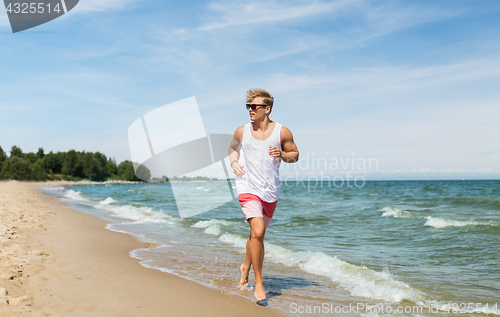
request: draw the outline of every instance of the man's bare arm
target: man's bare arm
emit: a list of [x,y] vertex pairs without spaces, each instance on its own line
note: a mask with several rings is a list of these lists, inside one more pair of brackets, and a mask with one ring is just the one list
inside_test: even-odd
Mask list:
[[282,125],[281,134],[281,146],[283,151],[281,151],[276,147],[271,147],[269,152],[271,156],[281,158],[285,162],[290,163],[294,163],[298,161],[299,156],[299,152],[297,147],[293,139],[293,135],[289,129],[283,126]]
[[239,151],[241,148],[242,144],[241,144],[243,136],[244,126],[240,126],[234,133],[234,136],[229,148],[229,157],[231,166],[235,175],[239,175],[240,176],[244,174],[243,170],[242,169],[244,166],[238,163],[239,155]]

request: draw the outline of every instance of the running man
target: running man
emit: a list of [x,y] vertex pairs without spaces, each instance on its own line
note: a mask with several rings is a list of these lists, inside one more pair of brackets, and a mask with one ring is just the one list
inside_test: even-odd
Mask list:
[[266,300],[266,295],[263,284],[262,269],[264,254],[264,235],[275,210],[279,194],[279,169],[281,160],[290,164],[298,161],[299,153],[290,130],[269,118],[273,105],[274,99],[269,92],[262,89],[251,89],[247,92],[246,107],[249,112],[251,122],[238,128],[234,133],[234,137],[229,150],[231,165],[236,176],[236,185],[238,196],[245,219],[250,224],[250,234],[246,244],[246,253],[245,262],[240,267],[241,274],[240,289],[246,289],[248,285],[248,276],[252,263],[255,276],[255,288],[254,295],[257,301]]

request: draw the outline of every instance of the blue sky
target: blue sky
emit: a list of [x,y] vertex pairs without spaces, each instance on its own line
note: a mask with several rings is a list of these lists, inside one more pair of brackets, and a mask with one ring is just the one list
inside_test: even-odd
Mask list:
[[[196,96],[207,133],[233,133],[237,127],[250,121],[244,106],[246,89],[253,87],[265,88],[275,96],[275,105],[271,118],[290,128],[303,158],[337,160],[377,158],[377,169],[358,171],[368,179],[465,179],[500,178],[500,25],[498,21],[500,1],[265,1],[206,1],[82,0],[73,10],[60,18],[30,30],[12,35],[5,10],[0,11],[0,145],[7,151],[14,144],[26,151],[35,151],[41,146],[47,151],[87,150],[99,151],[120,161],[130,158],[126,131],[134,120],[153,109],[187,97]],[[342,168],[332,174],[344,174],[353,170]],[[307,174],[316,175],[321,170],[307,170]]]

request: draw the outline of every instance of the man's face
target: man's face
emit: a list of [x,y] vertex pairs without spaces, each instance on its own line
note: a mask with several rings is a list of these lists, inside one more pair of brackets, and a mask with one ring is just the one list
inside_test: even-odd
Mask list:
[[[263,107],[259,106],[254,110],[251,108],[248,110],[250,115],[250,119],[253,121],[258,121],[262,119],[266,116],[266,111],[267,107]],[[249,104],[255,104],[264,105],[263,97],[257,97]]]

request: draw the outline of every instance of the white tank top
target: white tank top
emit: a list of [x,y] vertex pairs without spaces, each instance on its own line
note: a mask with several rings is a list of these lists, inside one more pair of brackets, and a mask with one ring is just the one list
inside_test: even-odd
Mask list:
[[238,194],[249,193],[256,195],[266,202],[273,202],[278,201],[280,184],[279,183],[279,170],[281,159],[273,157],[269,154],[269,146],[278,147],[281,151],[281,127],[283,126],[276,122],[272,134],[265,140],[258,140],[253,137],[251,133],[251,123],[247,123],[244,127],[242,145],[238,162],[244,166],[243,170],[245,174],[241,176],[236,176],[236,187]]

